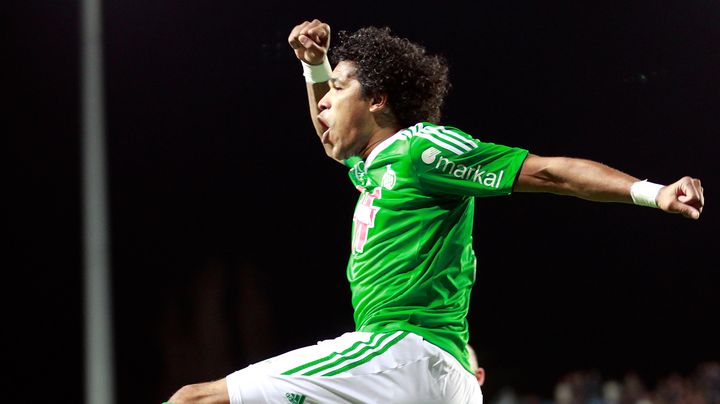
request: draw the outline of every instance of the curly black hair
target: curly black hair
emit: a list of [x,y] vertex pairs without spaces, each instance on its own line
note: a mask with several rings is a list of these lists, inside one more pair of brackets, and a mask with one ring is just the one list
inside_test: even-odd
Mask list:
[[399,126],[406,127],[422,121],[439,123],[443,101],[449,90],[448,67],[444,58],[436,55],[427,55],[425,48],[404,38],[393,36],[389,28],[366,27],[351,33],[344,31],[339,32],[340,45],[331,51],[331,57],[334,64],[344,61],[351,61],[355,63],[357,76],[362,88],[363,96],[367,97],[379,94],[387,94],[390,108]]

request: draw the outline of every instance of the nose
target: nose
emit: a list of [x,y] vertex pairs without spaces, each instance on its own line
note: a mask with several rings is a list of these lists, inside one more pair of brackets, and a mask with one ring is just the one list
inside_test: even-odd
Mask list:
[[322,111],[328,109],[330,106],[328,96],[329,93],[326,93],[320,100],[317,105],[319,110]]

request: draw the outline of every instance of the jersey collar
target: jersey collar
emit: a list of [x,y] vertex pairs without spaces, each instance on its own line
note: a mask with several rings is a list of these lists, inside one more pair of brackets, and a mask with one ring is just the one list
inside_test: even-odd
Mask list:
[[377,155],[389,146],[394,142],[399,139],[404,138],[404,135],[401,133],[406,129],[403,129],[389,137],[376,146],[370,153],[365,161],[365,170],[369,169],[373,161],[377,156]]

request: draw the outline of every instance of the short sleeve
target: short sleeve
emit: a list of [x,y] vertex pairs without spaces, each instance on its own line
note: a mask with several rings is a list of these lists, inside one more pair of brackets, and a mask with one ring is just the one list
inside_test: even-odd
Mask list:
[[420,125],[413,135],[410,152],[415,173],[422,189],[428,193],[447,194],[483,197],[510,194],[521,167],[529,152],[524,149],[482,142],[455,128],[426,124]]

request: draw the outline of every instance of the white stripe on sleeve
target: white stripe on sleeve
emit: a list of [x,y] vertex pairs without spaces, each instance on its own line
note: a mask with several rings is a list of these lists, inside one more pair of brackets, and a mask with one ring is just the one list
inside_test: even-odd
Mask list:
[[471,147],[461,142],[461,141],[454,137],[449,136],[432,127],[427,127],[423,129],[424,132],[432,134],[447,142],[451,143],[460,148],[466,151],[470,151]]
[[438,139],[432,135],[424,132],[419,132],[417,136],[428,140],[438,146],[444,149],[452,152],[460,156],[463,152],[457,148]]
[[473,148],[477,148],[478,147],[476,143],[474,141],[467,138],[451,130],[446,128],[443,126],[439,126],[435,129],[437,129],[443,133],[453,136],[469,145]]

